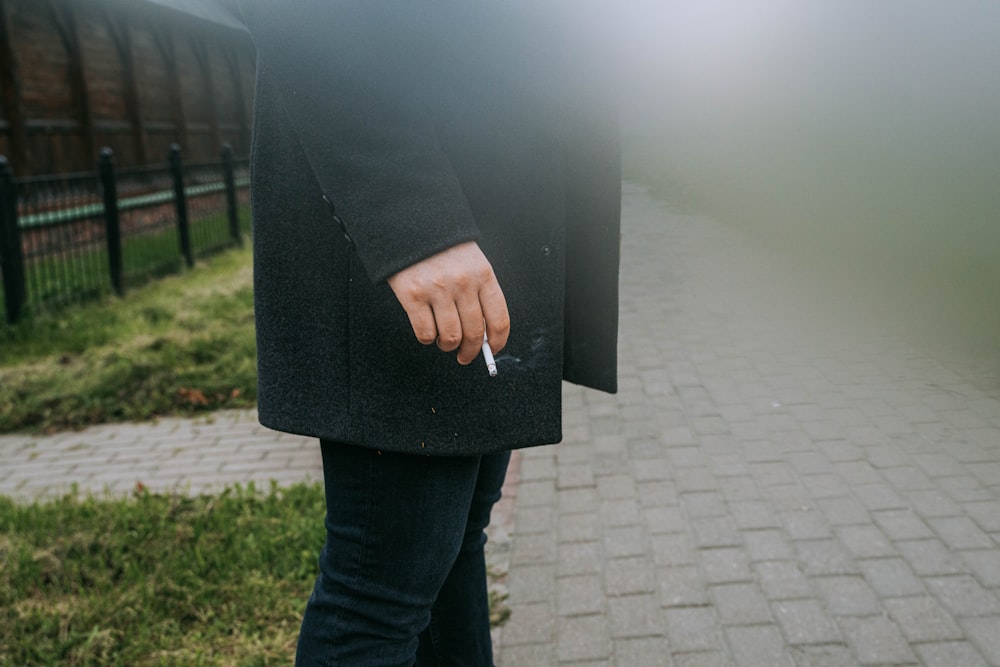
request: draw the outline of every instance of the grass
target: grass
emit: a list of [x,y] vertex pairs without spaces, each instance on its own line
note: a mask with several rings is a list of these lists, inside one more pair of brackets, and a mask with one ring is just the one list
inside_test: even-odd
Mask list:
[[0,432],[31,430],[49,432],[106,422],[150,419],[163,415],[189,415],[222,408],[253,407],[256,397],[255,344],[253,326],[251,251],[246,248],[229,250],[200,263],[192,270],[168,277],[119,297],[109,297],[51,314],[39,313],[12,326],[0,327]]
[[303,608],[317,572],[316,556],[323,540],[324,495],[318,485],[300,485],[259,494],[252,486],[231,488],[216,496],[159,495],[137,490],[132,499],[81,499],[71,495],[47,504],[18,505],[0,497],[0,665],[29,667],[45,665],[131,667],[267,666],[291,664]]
[[[0,496],[0,666],[5,667],[262,667],[292,664],[302,613],[318,571],[316,558],[324,538],[324,497],[321,485],[303,484],[261,492],[252,485],[228,488],[217,496],[156,495],[138,487],[131,498],[82,498],[72,493],[52,502],[21,505]],[[491,624],[500,626],[509,616],[503,594],[490,590]]]
[[[110,293],[112,289],[107,248],[101,240],[95,244],[76,248],[64,254],[37,258],[26,262],[25,273],[27,303],[22,306],[26,315],[39,312],[53,312],[69,304],[86,302]],[[126,290],[140,286],[151,279],[180,270],[184,260],[180,252],[177,225],[171,224],[161,228],[125,236],[122,240],[122,279]],[[232,244],[227,216],[224,211],[200,216],[191,221],[189,226],[192,249],[195,256],[209,255],[219,249]],[[250,233],[250,208],[244,205],[238,212],[243,233]],[[0,313],[5,310],[4,291],[0,289]]]

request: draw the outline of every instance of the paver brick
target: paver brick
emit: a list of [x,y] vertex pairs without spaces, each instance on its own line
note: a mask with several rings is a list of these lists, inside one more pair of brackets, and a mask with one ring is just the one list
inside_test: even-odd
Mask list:
[[932,596],[925,595],[915,597],[897,598],[884,600],[883,604],[906,638],[911,642],[927,642],[962,639],[963,633],[952,617]]
[[605,528],[603,545],[605,554],[609,558],[619,558],[631,556],[640,556],[645,554],[647,549],[645,533],[640,526],[611,526]]
[[540,507],[552,506],[555,500],[555,484],[550,480],[525,481],[518,485],[518,507]]
[[993,499],[985,501],[964,503],[963,508],[974,521],[985,531],[992,533],[996,533],[1000,532],[1000,500]]
[[762,625],[758,626],[748,626],[726,627],[725,633],[731,649],[735,664],[740,667],[795,667],[790,654],[785,645],[779,629],[772,625]]
[[695,542],[699,548],[708,549],[727,547],[738,547],[742,545],[742,539],[733,519],[727,515],[718,517],[699,517],[691,518],[689,522],[695,538]]
[[657,603],[655,594],[640,594],[609,598],[608,602],[611,636],[616,639],[623,638],[638,638],[642,637],[655,638],[665,637],[666,631],[663,612]]
[[706,581],[711,584],[738,583],[752,581],[753,577],[751,571],[748,557],[744,550],[736,548],[699,549],[698,556]]
[[687,492],[681,495],[681,503],[687,515],[694,518],[711,517],[724,517],[731,513],[720,491]]
[[556,582],[557,598],[556,611],[561,616],[573,616],[599,614],[603,612],[604,606],[604,592],[602,588],[600,574],[590,574],[586,575],[576,575],[558,578]]
[[592,464],[595,476],[595,487],[601,479],[616,476],[631,476],[631,465],[624,451],[619,451],[613,452],[605,450],[599,451],[595,449],[591,459]]
[[677,533],[687,531],[687,526],[686,519],[682,510],[678,507],[662,506],[645,508],[642,513],[645,528],[650,534],[667,533]]
[[997,619],[993,617],[985,617],[977,618],[969,617],[958,619],[959,624],[965,632],[968,639],[988,661],[992,666],[1000,663],[1000,635],[997,631]]
[[656,442],[644,440],[629,440],[628,445],[628,450],[632,465],[634,479],[640,484],[646,482],[655,481],[660,482],[674,479],[675,470],[666,459],[655,458],[662,455],[662,445]]
[[884,484],[867,484],[854,487],[853,493],[870,511],[891,510],[902,510],[908,507],[907,503],[899,493]]
[[685,533],[669,534],[650,534],[649,541],[651,545],[654,562],[657,566],[665,567],[669,566],[690,565],[697,562],[697,552],[690,537]]
[[548,643],[540,643],[516,646],[509,646],[507,637],[515,634],[511,632],[502,634],[500,644],[502,648],[497,657],[497,667],[537,667],[541,665],[551,665],[555,664],[553,656],[555,647]]
[[595,482],[593,469],[590,461],[574,463],[563,463],[561,460],[558,467],[557,486],[560,490],[584,487],[595,487]]
[[781,560],[788,560],[794,557],[795,553],[791,543],[784,531],[776,530],[748,530],[741,533],[748,557],[751,562]]
[[602,525],[609,526],[638,526],[642,521],[638,505],[634,499],[627,499],[625,500],[617,500],[603,501],[599,503],[598,510]]
[[993,548],[987,550],[967,551],[961,552],[960,556],[976,579],[982,586],[995,589],[1000,588],[1000,549]]
[[711,607],[690,607],[665,609],[667,633],[673,652],[717,651],[724,645],[716,613]]
[[656,590],[654,565],[650,556],[642,555],[643,556],[612,559],[606,561],[604,587],[606,594],[612,597],[642,593],[650,593]]
[[670,656],[669,643],[663,635],[658,637],[646,637],[613,639],[614,667],[673,667],[673,662]]
[[793,645],[810,644],[833,644],[844,641],[839,628],[833,619],[818,601],[809,599],[802,600],[785,600],[772,603],[772,609],[775,617],[782,628],[789,643]]
[[555,507],[524,507],[519,509],[517,516],[517,530],[519,534],[546,533],[550,533],[555,525]]
[[874,616],[870,617],[839,617],[838,623],[860,664],[889,665],[917,664],[917,658],[895,624],[884,616]]
[[866,508],[858,501],[852,497],[844,495],[829,497],[817,498],[817,506],[831,526],[869,525],[871,518]]
[[867,558],[890,557],[898,554],[893,546],[886,538],[880,529],[871,525],[852,525],[837,528],[835,532],[838,539],[855,558]]
[[710,590],[710,596],[717,611],[721,622],[724,626],[737,625],[766,624],[774,621],[766,598],[755,583],[742,583],[712,586]]
[[728,653],[721,651],[703,651],[687,653],[674,654],[673,661],[675,667],[733,667],[735,663]]
[[662,569],[657,572],[657,580],[660,592],[660,602],[663,607],[690,607],[709,605],[708,588],[698,568],[694,566],[674,566],[666,569]]
[[561,662],[584,661],[601,661],[605,665],[611,656],[611,642],[606,620],[601,614],[592,616],[560,617],[556,620],[557,640],[557,656]]
[[915,649],[920,657],[922,664],[928,667],[991,667],[971,643],[963,641],[955,641],[953,642],[938,642],[916,645]]
[[930,518],[925,521],[951,550],[989,549],[998,547],[997,543],[971,520],[967,517]]
[[795,542],[795,548],[797,556],[806,575],[811,576],[849,575],[858,572],[857,563],[850,553],[835,540],[829,539],[820,539],[818,540],[804,540]]
[[884,469],[880,471],[883,477],[897,490],[903,493],[928,490],[933,488],[933,484],[931,480],[923,471],[916,467],[908,465]]
[[[583,513],[592,514],[596,513],[599,506],[599,498],[594,487],[582,487],[584,488],[561,489],[555,494],[555,500],[544,504],[548,506],[554,503],[561,516]],[[518,507],[522,506],[520,501],[521,491],[519,491]]]
[[511,603],[520,605],[543,602],[547,605],[555,596],[555,586],[554,567],[550,565],[527,565],[521,564],[516,567],[516,576],[508,576],[508,586]]
[[840,643],[835,644],[817,645],[802,645],[790,647],[790,653],[797,667],[858,667],[858,660],[849,647]]
[[[504,653],[507,654],[508,648],[528,644],[550,646],[554,638],[555,620],[551,602],[547,600],[532,603],[511,605],[509,618],[500,631]],[[517,595],[518,600],[523,596]]]
[[729,503],[736,503],[761,499],[763,496],[761,491],[751,476],[740,476],[738,477],[725,477],[720,482],[720,491]]
[[512,565],[554,564],[557,559],[557,543],[556,536],[552,533],[533,533],[529,534],[518,534],[512,549]]
[[832,537],[832,530],[825,516],[811,506],[804,506],[800,509],[781,512],[781,521],[791,538],[798,540],[822,540]]
[[836,616],[867,616],[881,613],[882,609],[879,600],[869,585],[861,577],[842,576],[817,578],[815,582],[825,601],[827,609]]
[[929,589],[954,616],[984,616],[989,615],[1000,616],[1000,600],[996,594],[986,589],[972,577],[967,575],[958,575],[946,577],[928,577],[923,580]]
[[558,558],[556,574],[561,577],[572,575],[600,573],[603,569],[602,546],[600,542],[594,541],[587,542],[576,542],[560,543],[558,549]]
[[934,534],[923,520],[907,508],[906,510],[890,510],[873,512],[872,517],[890,540],[911,540],[932,538]]
[[719,489],[719,481],[711,471],[705,467],[686,468],[683,474],[676,474],[674,482],[678,492],[683,493],[687,492],[712,491]]
[[858,564],[867,582],[878,595],[884,597],[898,597],[924,594],[927,590],[921,580],[915,576],[909,565],[903,560],[899,558],[880,558],[868,560],[860,560]]
[[973,475],[961,475],[939,478],[937,482],[938,486],[947,492],[956,501],[962,503],[983,502],[996,501],[996,496]]

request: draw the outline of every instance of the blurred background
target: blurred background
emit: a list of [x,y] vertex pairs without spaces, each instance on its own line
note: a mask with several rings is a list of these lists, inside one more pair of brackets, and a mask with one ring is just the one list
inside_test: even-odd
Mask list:
[[697,3],[634,0],[628,7],[624,28],[626,174],[646,184],[677,208],[711,216],[775,247],[780,255],[863,312],[877,312],[944,352],[962,352],[989,369],[1000,366],[1000,3],[977,0],[949,3],[925,0],[897,1],[709,0]]

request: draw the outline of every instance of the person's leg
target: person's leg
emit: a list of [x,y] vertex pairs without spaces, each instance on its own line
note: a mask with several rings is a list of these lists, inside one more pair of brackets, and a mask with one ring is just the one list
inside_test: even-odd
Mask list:
[[392,454],[325,441],[322,445],[327,504],[327,540],[320,557],[320,572],[303,620],[296,660],[297,667],[361,666],[366,667],[413,667],[420,633],[429,625],[431,608],[461,550],[479,475],[480,457],[433,458]]
[[486,540],[485,529],[489,523],[492,507],[499,500],[510,457],[509,451],[501,454],[483,456],[459,554],[432,608],[431,623],[421,636],[418,666],[423,667],[492,667],[492,645],[490,636],[489,605],[484,547]]

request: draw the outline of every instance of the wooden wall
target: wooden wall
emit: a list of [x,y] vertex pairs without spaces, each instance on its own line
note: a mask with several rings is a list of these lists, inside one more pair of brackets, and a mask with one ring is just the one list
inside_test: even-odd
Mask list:
[[118,166],[164,162],[171,142],[181,144],[186,161],[217,160],[222,142],[229,142],[238,156],[249,152],[254,57],[252,44],[244,33],[139,0],[0,0],[0,154],[7,155],[16,176],[93,170],[101,146],[113,148]]

